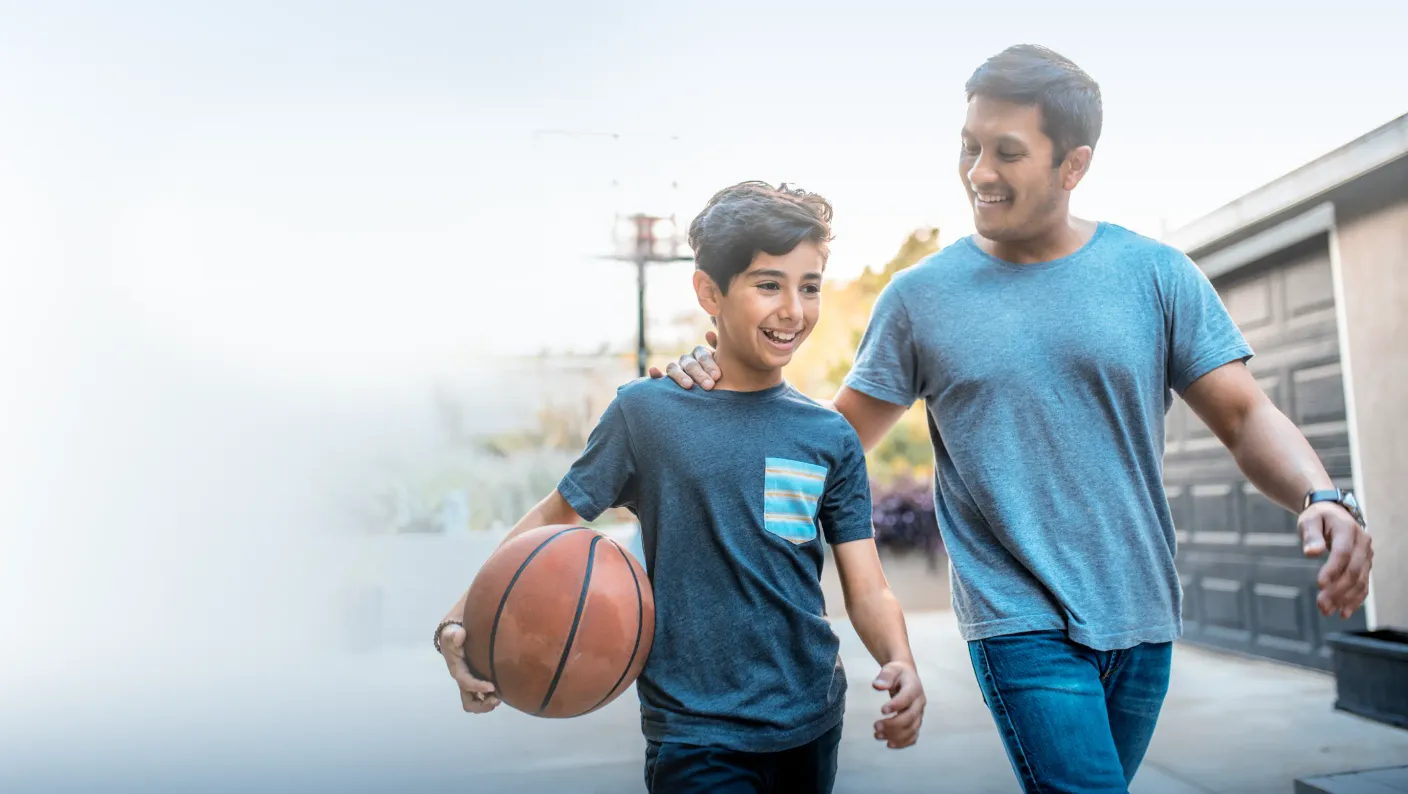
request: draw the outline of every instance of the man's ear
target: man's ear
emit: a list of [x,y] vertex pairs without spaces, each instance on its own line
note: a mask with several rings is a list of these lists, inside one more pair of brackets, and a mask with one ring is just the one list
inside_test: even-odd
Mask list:
[[722,295],[712,278],[702,270],[695,270],[693,277],[693,283],[699,304],[703,310],[713,318],[717,318],[721,312],[720,300]]
[[1088,174],[1093,156],[1093,148],[1089,146],[1081,146],[1073,149],[1068,153],[1061,166],[1061,185],[1067,191],[1073,191],[1084,177]]

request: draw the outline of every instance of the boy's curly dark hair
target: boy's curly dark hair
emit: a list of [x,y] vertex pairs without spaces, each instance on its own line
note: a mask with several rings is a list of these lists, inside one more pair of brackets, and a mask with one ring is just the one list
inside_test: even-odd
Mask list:
[[777,187],[761,181],[747,181],[719,190],[690,224],[688,239],[695,256],[696,268],[706,272],[725,296],[732,278],[746,271],[759,252],[779,256],[787,254],[803,241],[811,241],[822,248],[823,256],[827,254],[827,244],[832,240],[831,223],[833,210],[829,202],[820,195],[783,184]]

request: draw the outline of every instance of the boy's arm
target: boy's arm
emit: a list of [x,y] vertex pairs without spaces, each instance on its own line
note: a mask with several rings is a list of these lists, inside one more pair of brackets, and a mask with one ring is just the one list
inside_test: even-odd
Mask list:
[[[459,685],[463,709],[471,713],[485,713],[493,710],[499,703],[493,684],[478,679],[470,674],[464,648],[466,630],[457,622],[462,619],[468,595],[468,588],[447,612],[437,635],[440,649],[451,675]],[[567,502],[558,490],[554,490],[526,513],[503,539],[499,546],[533,529],[551,525],[582,525],[583,519]]]
[[[551,525],[581,525],[586,520],[594,520],[608,507],[627,503],[634,498],[635,462],[630,443],[629,428],[619,394],[607,407],[588,439],[586,448],[562,479],[556,489],[526,513],[515,525],[499,546],[533,529]],[[465,633],[463,626],[454,624],[461,619],[468,595],[467,590],[448,611],[444,620],[456,622],[437,626],[437,645],[459,687],[465,710],[474,713],[488,712],[497,706],[493,685],[470,676],[463,648]]]
[[856,631],[881,668],[873,686],[892,695],[882,709],[882,718],[874,725],[875,737],[897,749],[912,745],[917,737],[926,701],[915,666],[900,605],[889,588],[875,545],[869,481],[864,453],[857,435],[848,429],[838,441],[840,448],[818,506],[818,515],[828,544],[833,550],[848,616]]
[[916,741],[927,701],[916,670],[901,606],[888,586],[873,538],[840,543],[833,547],[835,559],[844,595],[847,615],[863,643],[882,668],[874,684],[876,689],[890,692],[893,698],[882,707],[883,716],[874,726],[876,739],[886,739],[888,747],[897,749],[912,745]]
[[880,665],[899,662],[913,667],[914,663],[901,607],[889,586],[873,539],[862,539],[835,545],[833,550],[844,597],[846,612],[867,649]]
[[[585,523],[583,519],[568,503],[558,490],[554,490],[526,513],[505,536],[497,546],[500,547],[517,537],[531,530],[550,525],[581,525]],[[444,620],[459,620],[463,613],[468,593],[468,588],[445,615]]]

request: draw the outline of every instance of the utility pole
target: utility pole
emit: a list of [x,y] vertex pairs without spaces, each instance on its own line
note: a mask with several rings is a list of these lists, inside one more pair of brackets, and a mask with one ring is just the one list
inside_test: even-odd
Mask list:
[[[694,261],[685,244],[685,236],[678,227],[675,216],[638,211],[628,215],[617,214],[615,235],[616,253],[601,258],[632,263],[636,266],[637,286],[637,368],[639,378],[647,375],[649,346],[647,342],[645,298],[647,266],[654,263]],[[533,132],[534,142],[552,138],[581,139],[605,139],[618,157],[622,154],[621,147],[627,145],[634,163],[631,177],[623,178],[619,174],[611,180],[612,191],[616,193],[616,207],[648,207],[657,209],[674,206],[674,197],[641,195],[641,185],[646,182],[655,183],[658,172],[674,167],[667,164],[651,165],[635,145],[623,144],[623,139],[663,141],[668,148],[678,147],[681,138],[675,134],[626,133],[565,129],[540,129]],[[636,187],[626,192],[636,194],[627,199],[621,195],[623,184],[637,181]],[[679,190],[678,180],[668,180],[669,190],[672,194]],[[662,184],[655,188],[646,189],[645,193],[658,193],[666,188]]]
[[678,229],[674,216],[658,216],[640,213],[617,219],[617,253],[605,258],[617,261],[630,261],[635,265],[637,277],[637,361],[638,377],[647,375],[649,349],[647,344],[645,303],[647,266],[653,263],[692,261],[693,256],[679,253],[683,238]]

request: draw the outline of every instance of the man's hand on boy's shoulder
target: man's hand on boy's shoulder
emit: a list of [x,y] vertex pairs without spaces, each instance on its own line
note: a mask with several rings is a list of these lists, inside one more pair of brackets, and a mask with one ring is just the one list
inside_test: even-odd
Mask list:
[[891,662],[883,666],[873,685],[877,690],[890,692],[891,699],[882,706],[882,718],[875,723],[875,739],[886,741],[888,748],[901,749],[913,745],[917,740],[927,702],[922,683],[914,666],[905,662]]
[[667,376],[682,388],[689,389],[696,383],[706,390],[711,390],[722,376],[721,372],[711,353],[717,346],[717,334],[713,331],[707,331],[705,337],[707,345],[699,345],[692,352],[681,356],[677,362],[670,363],[663,374],[655,367],[649,368],[649,377],[656,379]]
[[444,627],[440,635],[440,649],[452,677],[458,686],[464,711],[471,713],[487,713],[495,709],[500,703],[493,684],[474,678],[469,672],[464,645],[466,638],[465,629],[457,624]]

